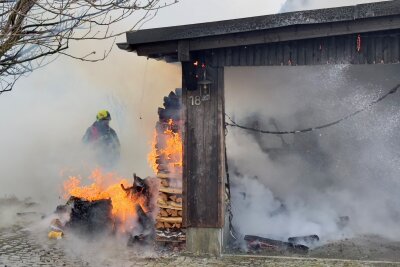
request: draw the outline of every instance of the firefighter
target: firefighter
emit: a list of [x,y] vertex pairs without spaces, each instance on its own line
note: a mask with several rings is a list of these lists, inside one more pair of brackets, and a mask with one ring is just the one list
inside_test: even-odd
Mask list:
[[111,118],[109,111],[105,110],[100,110],[96,117],[96,121],[88,128],[82,140],[85,144],[89,145],[94,151],[98,162],[102,166],[108,168],[114,166],[118,162],[120,155],[120,143],[118,137],[116,133],[109,125]]

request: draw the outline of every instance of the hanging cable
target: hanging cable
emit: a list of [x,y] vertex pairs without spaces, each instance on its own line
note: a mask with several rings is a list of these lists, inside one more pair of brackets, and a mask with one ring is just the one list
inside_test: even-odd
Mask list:
[[229,232],[233,239],[237,240],[237,233],[235,230],[232,221],[233,223],[233,216],[231,198],[230,183],[229,168],[228,166],[227,149],[225,145],[225,165],[226,177],[225,192],[227,196],[227,203],[226,208],[228,213],[229,227]]
[[366,106],[340,119],[320,126],[303,129],[298,130],[286,131],[271,131],[258,129],[250,127],[237,124],[229,115],[225,114],[230,121],[231,122],[225,122],[226,126],[235,127],[250,131],[267,134],[278,135],[295,134],[300,133],[304,133],[322,129],[327,128],[340,123],[343,121],[347,120],[364,111],[378,103],[383,100],[388,96],[397,92],[400,87],[400,84],[398,84],[385,94],[377,99],[373,101]]
[[139,119],[142,120],[142,109],[144,96],[146,81],[147,75],[147,71],[149,59],[147,57],[146,65],[145,63],[145,68],[142,83],[142,89],[141,96],[139,104]]

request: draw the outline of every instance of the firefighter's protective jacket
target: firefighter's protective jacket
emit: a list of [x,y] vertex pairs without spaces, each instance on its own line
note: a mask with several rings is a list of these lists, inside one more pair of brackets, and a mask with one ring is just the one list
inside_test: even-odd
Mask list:
[[115,131],[109,126],[107,121],[103,120],[98,120],[91,125],[87,130],[82,140],[84,143],[89,145],[95,152],[98,160],[100,164],[106,167],[112,166],[119,160],[120,154],[120,143],[117,135]]

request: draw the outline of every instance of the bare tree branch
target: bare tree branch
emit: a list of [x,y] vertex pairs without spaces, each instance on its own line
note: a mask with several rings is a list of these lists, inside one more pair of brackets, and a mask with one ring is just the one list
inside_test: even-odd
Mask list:
[[[0,95],[5,92],[11,91],[17,80],[22,76],[54,60],[54,56],[61,55],[84,61],[93,62],[104,60],[110,53],[115,42],[115,38],[129,30],[137,29],[156,15],[159,9],[175,4],[177,0],[136,0],[0,0]],[[91,51],[82,56],[67,53],[71,41],[100,40],[112,39],[112,45],[102,53]],[[132,26],[117,32],[112,32],[112,26],[134,15],[138,16]]]

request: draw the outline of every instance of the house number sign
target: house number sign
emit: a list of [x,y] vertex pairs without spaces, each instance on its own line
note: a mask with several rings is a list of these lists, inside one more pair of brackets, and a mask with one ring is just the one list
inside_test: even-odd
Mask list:
[[197,105],[195,106],[199,106],[201,103],[201,97],[199,96],[189,96],[189,99],[192,106]]
[[201,105],[202,101],[208,101],[210,100],[210,96],[209,92],[204,93],[203,91],[200,91],[200,95],[193,96],[189,96],[189,100],[191,105],[193,106],[197,106]]

